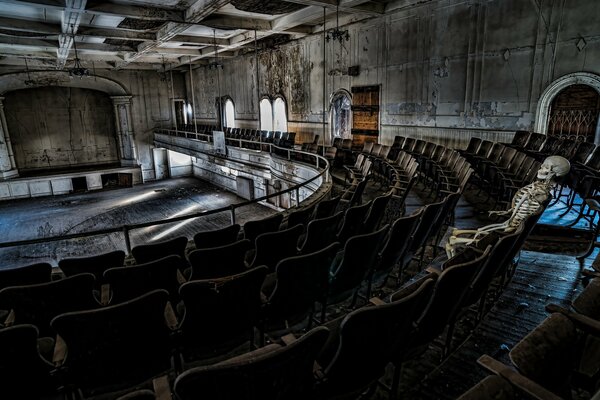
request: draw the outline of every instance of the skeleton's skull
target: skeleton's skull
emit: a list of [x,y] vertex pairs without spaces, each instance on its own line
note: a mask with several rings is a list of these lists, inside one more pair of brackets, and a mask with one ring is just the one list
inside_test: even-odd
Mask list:
[[537,175],[538,179],[542,180],[546,180],[551,179],[555,177],[560,177],[565,175],[569,172],[570,168],[570,163],[566,158],[559,156],[550,156],[545,159],[543,163],[540,167]]

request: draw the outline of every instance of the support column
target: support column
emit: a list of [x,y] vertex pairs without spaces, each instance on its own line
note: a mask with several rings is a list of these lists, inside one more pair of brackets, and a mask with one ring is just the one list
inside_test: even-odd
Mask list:
[[0,97],[0,179],[6,179],[18,177],[18,170],[16,166],[15,160],[5,115],[3,105],[4,97]]
[[110,96],[113,102],[116,125],[117,135],[119,146],[119,154],[122,166],[137,166],[138,165],[137,153],[134,134],[132,126],[131,109],[131,96]]

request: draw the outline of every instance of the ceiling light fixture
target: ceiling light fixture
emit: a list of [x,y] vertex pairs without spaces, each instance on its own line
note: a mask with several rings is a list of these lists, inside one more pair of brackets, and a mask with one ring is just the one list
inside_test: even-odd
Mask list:
[[348,30],[339,30],[339,0],[336,9],[336,27],[329,30],[326,35],[326,41],[328,42],[332,40],[337,41],[341,43],[345,40],[345,41],[349,41],[350,36]]
[[218,49],[216,39],[216,31],[217,30],[213,29],[213,39],[214,53],[215,57],[214,61],[208,64],[209,69],[223,69],[223,64],[219,63],[218,56]]
[[69,69],[69,75],[72,76],[79,77],[80,79],[84,77],[85,76],[89,76],[89,71],[88,69],[83,67],[81,63],[81,61],[78,56],[74,31],[74,28],[72,28],[72,37],[75,54],[74,66],[73,67]]

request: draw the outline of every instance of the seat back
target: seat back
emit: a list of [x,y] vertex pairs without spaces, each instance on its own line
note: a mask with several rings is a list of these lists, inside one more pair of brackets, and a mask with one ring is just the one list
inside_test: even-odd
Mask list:
[[55,367],[40,355],[38,348],[38,329],[32,324],[20,324],[0,329],[0,373],[2,377],[2,392],[6,399],[30,399],[41,398],[45,395],[52,394],[58,384],[51,378],[51,372]]
[[437,145],[435,143],[431,142],[427,142],[422,152],[422,156],[428,159],[431,158],[432,155]]
[[129,301],[115,305],[94,310],[73,312],[62,314],[52,320],[51,325],[64,341],[68,349],[67,355],[61,368],[65,376],[65,383],[75,385],[83,390],[85,396],[133,386],[153,377],[170,369],[171,365],[171,351],[170,336],[171,332],[166,323],[164,314],[169,295],[165,290],[156,290]]
[[482,140],[478,149],[476,153],[477,156],[483,157],[487,157],[488,154],[493,144],[494,143],[488,140]]
[[246,254],[253,246],[249,240],[245,239],[227,245],[211,248],[195,250],[188,255],[192,270],[190,280],[207,279],[221,278],[226,276],[238,274],[246,270],[245,259]]
[[325,299],[328,293],[329,273],[332,262],[340,248],[340,244],[336,242],[318,251],[299,256],[292,257],[281,260],[276,267],[277,278],[274,290],[269,297],[265,308],[268,321],[275,319],[281,320],[296,318],[305,314],[312,310],[315,302]]
[[392,190],[390,192],[384,195],[376,197],[372,202],[371,206],[364,220],[362,231],[366,233],[374,230],[378,228],[380,223],[383,218],[386,208],[390,200],[392,195]]
[[512,139],[511,144],[516,147],[523,148],[527,143],[531,135],[531,133],[527,131],[516,131],[515,134]]
[[390,270],[402,260],[404,254],[408,249],[413,236],[422,214],[422,209],[419,209],[418,211],[408,216],[400,217],[393,222],[390,229],[387,234],[384,242],[384,246],[379,255],[379,260],[377,266],[377,270]]
[[196,249],[200,249],[217,247],[233,243],[237,240],[240,229],[240,224],[233,224],[223,228],[195,233],[193,238]]
[[508,170],[511,174],[516,175],[520,168],[523,162],[527,156],[527,154],[523,152],[518,152],[514,157],[508,169]]
[[465,153],[475,155],[481,143],[481,138],[475,137],[471,137],[468,144],[466,150],[465,148]]
[[292,227],[296,225],[300,224],[306,227],[309,221],[315,210],[316,204],[312,204],[311,206],[301,208],[294,211],[287,215],[287,227]]
[[408,335],[412,329],[413,322],[416,317],[415,310],[430,295],[434,280],[428,279],[413,292],[390,303],[358,309],[348,314],[341,323],[337,351],[331,362],[326,366],[325,371],[329,395],[359,392],[363,390],[383,375],[386,366],[400,346],[405,345]]
[[497,166],[503,169],[505,169],[509,167],[511,163],[515,156],[518,152],[515,148],[509,147],[504,147],[504,150],[500,158],[498,159]]
[[249,340],[253,337],[254,328],[259,323],[261,307],[261,288],[268,270],[265,266],[261,266],[239,274],[217,279],[189,281],[181,285],[179,293],[184,305],[185,311],[180,326],[183,336],[183,355],[188,359],[203,357],[212,353],[229,349]]
[[283,217],[282,213],[278,213],[264,219],[249,221],[244,224],[244,239],[249,239],[253,247],[255,245],[255,241],[258,236],[263,233],[269,232],[273,232],[278,230],[281,224]]
[[412,153],[417,154],[421,154],[423,151],[427,142],[421,139],[417,139],[413,148]]
[[532,151],[537,151],[539,150],[546,139],[546,135],[539,133],[532,133],[529,140],[526,145],[524,149]]
[[365,278],[371,269],[374,268],[378,253],[381,248],[383,239],[388,228],[387,224],[379,230],[368,234],[354,236],[349,238],[344,248],[344,254],[342,259],[338,265],[332,268],[332,277],[330,281],[330,295],[338,295],[357,288]]
[[177,301],[179,284],[178,277],[178,270],[183,269],[186,264],[178,255],[171,255],[160,259],[146,263],[132,266],[113,268],[107,270],[104,274],[104,280],[109,284],[111,292],[110,304],[117,304],[140,296],[153,290],[160,289],[166,290],[170,295],[170,300]]
[[585,163],[585,165],[591,169],[596,170],[600,170],[600,146],[597,146],[592,153]]
[[328,200],[322,200],[317,204],[313,218],[314,219],[319,219],[332,216],[335,212],[340,201],[341,197],[337,196]]
[[263,400],[301,400],[315,397],[314,386],[313,366],[316,358],[328,337],[328,329],[324,327],[317,327],[289,345],[269,351],[261,349],[227,361],[209,366],[192,368],[178,376],[174,384],[174,392],[179,400],[195,400],[201,397],[210,399]]
[[96,301],[93,294],[95,280],[93,274],[77,274],[60,280],[39,284],[8,287],[0,290],[0,309],[14,310],[14,324],[31,324],[37,327],[41,336],[55,337],[55,333],[50,329],[50,321],[56,316],[65,312],[97,308],[99,305]]
[[268,232],[260,235],[256,238],[255,251],[256,249],[254,258],[250,264],[253,267],[264,265],[268,267],[270,272],[274,272],[276,264],[282,259],[293,256],[297,254],[297,245],[299,238],[303,231],[303,225],[299,224],[288,229],[276,232]]
[[417,330],[414,337],[413,345],[418,345],[427,343],[432,340],[440,334],[450,319],[454,314],[455,309],[460,306],[461,302],[472,279],[477,272],[477,267],[488,257],[489,249],[482,254],[478,252],[470,252],[469,256],[470,260],[465,260],[464,255],[458,254],[453,257],[461,257],[461,263],[456,264],[452,258],[447,261],[446,264],[454,264],[449,268],[442,267],[442,272],[437,280],[430,300],[422,314],[417,321]]
[[125,258],[125,253],[120,250],[110,252],[93,256],[76,258],[66,258],[59,261],[58,266],[67,277],[81,273],[90,273],[94,275],[97,283],[103,282],[103,273],[108,269],[122,266]]
[[425,244],[430,233],[433,224],[443,208],[445,203],[445,199],[435,203],[431,203],[423,207],[423,212],[418,226],[413,236],[409,249],[411,255]]
[[363,227],[363,223],[373,201],[371,201],[362,205],[354,206],[347,209],[344,215],[344,219],[337,235],[337,239],[341,244],[345,244],[347,239],[360,233]]
[[373,148],[374,142],[365,142],[363,145],[362,153],[370,154]]
[[323,218],[315,219],[309,222],[304,240],[300,247],[300,253],[303,254],[312,253],[336,241],[340,225],[344,217],[344,212],[339,212],[332,216]]
[[588,142],[583,142],[578,144],[577,148],[569,159],[571,163],[576,163],[585,164],[585,163],[589,156],[593,153],[596,148],[595,144]]
[[185,251],[188,241],[187,237],[178,237],[170,240],[149,244],[140,245],[133,247],[131,251],[133,256],[138,264],[148,263],[148,262],[163,258],[170,255],[177,255],[184,259],[185,259]]
[[33,284],[49,282],[51,281],[52,266],[48,263],[37,263],[29,265],[13,268],[0,269],[0,289],[11,286],[29,285]]
[[416,141],[416,139],[411,137],[407,137],[404,142],[403,147],[402,145],[402,150],[410,153],[411,152],[413,151]]

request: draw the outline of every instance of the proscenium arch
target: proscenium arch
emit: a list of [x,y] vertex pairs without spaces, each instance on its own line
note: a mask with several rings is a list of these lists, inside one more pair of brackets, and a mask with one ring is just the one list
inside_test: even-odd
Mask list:
[[[534,131],[545,134],[547,133],[550,108],[553,100],[562,90],[572,85],[579,84],[583,84],[592,87],[600,94],[600,76],[591,73],[583,72],[577,72],[562,76],[550,84],[544,91],[539,99],[536,114],[536,121]],[[594,141],[596,144],[600,143],[600,129],[597,127]]]
[[10,73],[0,75],[0,96],[8,92],[21,89],[27,89],[54,86],[69,87],[97,90],[105,93],[111,96],[128,96],[129,94],[121,84],[111,79],[100,76],[90,76],[81,78],[75,77],[71,77],[67,71],[58,71],[51,70],[47,71],[37,71]]

